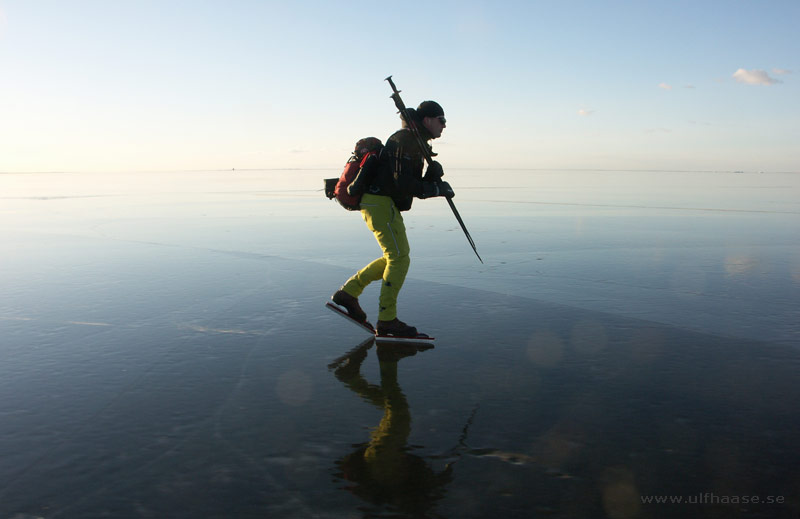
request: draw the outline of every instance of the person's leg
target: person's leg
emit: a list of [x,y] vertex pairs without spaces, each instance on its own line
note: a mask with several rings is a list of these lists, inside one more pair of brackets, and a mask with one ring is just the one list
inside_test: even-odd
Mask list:
[[[400,212],[389,197],[377,196],[366,194],[362,198],[361,206],[363,215],[368,227],[372,230],[383,252],[383,258],[374,261],[352,278],[354,282],[350,289],[361,287],[366,280],[372,281],[383,278],[379,301],[380,306],[379,321],[391,321],[397,317],[397,300],[399,292],[403,285],[410,265],[410,249],[402,216]],[[348,293],[353,294],[345,288]]]
[[366,287],[372,282],[383,278],[384,271],[386,267],[386,258],[382,256],[369,264],[360,270],[354,275],[343,285],[342,290],[351,296],[358,298]]

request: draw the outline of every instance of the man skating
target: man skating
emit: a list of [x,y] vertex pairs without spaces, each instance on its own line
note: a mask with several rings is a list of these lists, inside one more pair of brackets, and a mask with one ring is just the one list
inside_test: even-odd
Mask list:
[[[397,299],[410,265],[410,249],[401,212],[409,210],[414,198],[427,198],[439,196],[454,197],[453,191],[447,182],[440,181],[444,171],[438,162],[432,161],[423,175],[426,154],[433,155],[428,141],[440,137],[446,125],[443,108],[434,101],[423,101],[416,110],[407,109],[410,122],[403,118],[403,128],[391,135],[380,154],[372,180],[360,203],[360,209],[367,226],[374,234],[384,254],[367,265],[350,278],[331,298],[334,303],[344,308],[353,319],[365,323],[368,317],[359,304],[358,298],[366,287],[373,281],[382,280],[379,302],[379,311],[376,332],[380,336],[413,337],[419,335],[416,328],[397,319]],[[421,139],[414,135],[410,124],[414,125]],[[422,150],[421,143],[428,148]]]

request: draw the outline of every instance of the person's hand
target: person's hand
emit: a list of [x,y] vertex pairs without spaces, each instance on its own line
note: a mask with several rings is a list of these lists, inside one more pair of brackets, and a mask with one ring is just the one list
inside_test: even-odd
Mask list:
[[448,182],[441,182],[437,184],[439,191],[438,196],[443,196],[447,198],[452,198],[456,195]]
[[423,192],[420,198],[429,198],[443,196],[449,198],[454,198],[454,192],[448,182],[439,182],[435,183],[431,182],[423,182]]
[[444,176],[443,168],[438,161],[433,161],[429,164],[424,177],[424,181],[437,182]]

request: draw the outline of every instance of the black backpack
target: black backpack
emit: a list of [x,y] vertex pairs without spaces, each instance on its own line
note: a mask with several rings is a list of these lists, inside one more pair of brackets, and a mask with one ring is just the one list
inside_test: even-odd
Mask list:
[[359,140],[356,144],[353,153],[345,165],[344,169],[339,178],[324,179],[326,196],[330,199],[335,199],[347,210],[355,211],[360,209],[359,205],[361,197],[369,185],[374,175],[378,160],[378,156],[383,146],[382,142],[374,137],[368,137]]

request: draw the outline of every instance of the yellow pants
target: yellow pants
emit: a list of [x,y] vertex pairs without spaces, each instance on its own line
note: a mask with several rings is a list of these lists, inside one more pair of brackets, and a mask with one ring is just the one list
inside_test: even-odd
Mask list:
[[379,279],[383,280],[379,300],[380,309],[378,319],[382,321],[389,321],[397,318],[397,299],[410,265],[410,250],[402,216],[390,197],[364,194],[360,204],[362,216],[368,227],[374,234],[383,252],[383,256],[373,261],[359,271],[345,283],[342,290],[355,297],[359,297],[368,284]]

